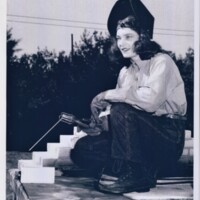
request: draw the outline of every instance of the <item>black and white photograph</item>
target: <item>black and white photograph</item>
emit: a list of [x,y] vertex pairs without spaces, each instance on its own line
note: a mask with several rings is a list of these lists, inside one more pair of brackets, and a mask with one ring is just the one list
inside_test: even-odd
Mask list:
[[5,170],[4,182],[5,200],[107,200],[111,199],[122,200],[172,200],[196,200],[200,199],[199,182],[200,178],[199,169],[199,154],[200,148],[199,125],[199,0],[41,0],[7,0],[5,8],[4,41],[5,51],[2,62],[3,69],[5,64],[5,72],[2,76],[4,89],[3,94],[3,125],[6,136],[2,138],[2,142]]

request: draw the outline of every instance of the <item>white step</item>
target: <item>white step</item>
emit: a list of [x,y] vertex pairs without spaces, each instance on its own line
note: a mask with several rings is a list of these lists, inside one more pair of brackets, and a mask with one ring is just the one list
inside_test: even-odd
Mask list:
[[58,158],[42,158],[41,161],[41,165],[44,167],[55,167],[56,163]]
[[183,150],[182,156],[188,156],[189,154],[189,149],[185,148]]
[[69,135],[71,136],[67,135],[60,135],[60,144],[65,144],[65,147],[69,147],[73,149],[75,145],[78,140],[88,134],[84,133],[86,132],[81,131],[79,132],[75,135]]
[[184,147],[191,148],[193,148],[193,139],[191,138],[192,139],[186,138],[185,141],[185,143]]
[[193,150],[191,149],[184,149],[183,152],[182,156],[180,157],[179,162],[187,163],[190,164],[188,163],[193,163]]
[[58,158],[62,158],[61,157],[63,158],[70,157],[71,148],[67,147],[59,147],[58,154]]
[[73,129],[73,133],[75,136],[78,132],[78,127],[76,126],[75,125]]
[[41,165],[40,164],[35,162],[32,160],[18,160],[18,168],[21,172],[21,168],[24,167],[41,167]]
[[47,152],[51,153],[55,155],[56,155],[57,159],[59,156],[60,152],[62,148],[65,149],[67,149],[68,152],[71,148],[70,147],[66,147],[66,145],[62,143],[47,143]]
[[43,151],[39,151],[37,152],[32,152],[32,160],[36,163],[42,165],[44,164],[45,160],[49,160],[51,163],[55,162],[58,157],[59,156],[55,155],[55,153]]
[[80,130],[79,131],[77,127],[74,127],[73,132],[74,135],[77,136],[82,137],[87,135],[87,133],[83,132],[85,131]]
[[185,130],[185,138],[191,138],[192,134],[191,136],[191,131],[189,130]]
[[60,167],[65,166],[74,165],[73,161],[71,160],[70,156],[68,157],[60,157],[57,159],[55,167],[59,168]]
[[189,150],[189,155],[193,157],[194,156],[194,152],[193,148]]
[[71,155],[70,157],[71,151],[72,149],[68,147],[59,147],[58,159],[57,160],[56,165],[59,166],[73,165],[74,164],[72,160],[71,159]]
[[35,168],[29,167],[22,167],[21,170],[21,182],[24,183],[46,183],[53,184],[55,181],[55,168],[53,167],[33,167]]
[[49,143],[48,142],[47,147],[48,152],[52,152],[56,154],[57,158],[58,157],[56,161],[55,166],[57,166],[57,167],[61,165],[63,166],[64,165],[69,165],[73,164],[72,159],[71,161],[70,155],[72,148],[68,147],[67,146],[66,148],[64,143]]
[[74,138],[77,138],[77,136],[73,135],[60,135],[60,144],[64,144],[66,148],[67,147],[73,148],[74,144],[73,143]]

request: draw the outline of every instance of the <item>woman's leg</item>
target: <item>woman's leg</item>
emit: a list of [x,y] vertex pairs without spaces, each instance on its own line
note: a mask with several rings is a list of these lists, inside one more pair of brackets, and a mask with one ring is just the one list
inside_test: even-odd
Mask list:
[[74,148],[71,152],[71,158],[75,164],[93,173],[94,174],[98,174],[102,169],[108,159],[109,159],[110,155],[110,137],[108,133],[103,131],[100,135],[96,136],[86,136],[78,140]]
[[111,157],[115,159],[119,159],[127,161],[131,161],[136,163],[140,163],[143,162],[142,154],[141,149],[142,138],[140,133],[140,129],[138,121],[137,114],[134,109],[130,105],[123,103],[117,103],[112,106],[111,110],[110,121],[110,126],[112,134],[111,155]]
[[[111,112],[110,121],[112,134],[111,157],[137,163],[149,163],[161,165],[167,162],[174,162],[178,160],[182,153],[184,144],[184,121],[172,119],[164,117],[157,117],[145,112],[136,109],[129,105],[122,103],[117,103],[113,105]],[[166,155],[169,159],[164,159]]]
[[122,103],[116,103],[111,107],[110,124],[112,133],[111,158],[123,160],[128,165],[119,179],[108,185],[101,180],[99,184],[99,189],[105,191],[117,193],[147,189],[151,187],[155,184],[154,179],[154,167],[161,164],[165,161],[172,163],[178,159],[182,153],[184,141],[184,127],[182,122],[178,120],[172,120],[165,117],[154,117],[152,114],[138,110],[129,105]]

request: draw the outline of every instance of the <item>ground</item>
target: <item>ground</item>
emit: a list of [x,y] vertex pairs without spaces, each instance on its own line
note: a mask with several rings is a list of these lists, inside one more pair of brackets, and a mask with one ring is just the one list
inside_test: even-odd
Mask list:
[[9,184],[9,181],[8,170],[13,168],[17,168],[18,160],[21,159],[31,159],[32,154],[28,152],[18,152],[12,151],[14,152],[7,152],[6,159],[6,200],[12,200],[12,190]]
[[[155,189],[153,189],[147,194],[132,193],[124,195],[127,197],[120,196],[116,196],[103,194],[94,190],[93,191],[93,186],[91,185],[91,181],[88,182],[84,188],[83,180],[81,183],[81,177],[80,180],[71,178],[67,178],[67,179],[69,183],[65,188],[69,188],[63,192],[71,192],[72,196],[77,198],[75,199],[100,200],[109,200],[107,199],[123,200],[127,199],[126,197],[133,199],[137,198],[138,199],[148,199],[151,197],[155,199],[154,197],[159,197],[164,196],[164,199],[170,199],[166,197],[171,193],[172,195],[173,191],[175,196],[181,196],[185,198],[183,199],[192,199],[192,188],[191,184],[174,185],[167,185],[163,187],[162,185],[158,185]],[[8,170],[13,168],[17,168],[18,160],[21,159],[31,159],[32,154],[28,152],[7,152],[7,164],[6,169],[7,173],[6,186],[7,186],[6,191],[6,200],[12,200],[12,190],[9,184],[9,181]],[[183,172],[185,176],[186,175],[190,177],[192,176],[192,166],[187,164],[188,165],[182,165],[185,167],[180,168],[179,166],[179,170],[175,170],[174,173],[175,173],[179,172],[179,176],[181,176]],[[78,191],[82,190],[81,191],[81,193],[77,194],[77,188],[79,188]],[[74,191],[74,187],[76,187],[76,191]],[[81,196],[81,198],[77,197],[77,195]],[[177,199],[181,199],[179,198],[174,198]],[[140,196],[143,195],[145,196]]]

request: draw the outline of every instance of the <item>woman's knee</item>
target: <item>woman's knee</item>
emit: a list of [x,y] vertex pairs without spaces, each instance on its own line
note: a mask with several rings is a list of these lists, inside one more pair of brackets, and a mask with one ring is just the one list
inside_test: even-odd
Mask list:
[[127,112],[130,108],[130,105],[123,103],[114,103],[111,108],[111,115],[120,114],[118,113],[123,113]]
[[133,118],[135,114],[136,113],[134,108],[130,105],[125,103],[116,103],[112,105],[111,109],[111,113],[110,115],[111,119],[115,119],[118,120],[122,119],[126,120],[130,118]]

